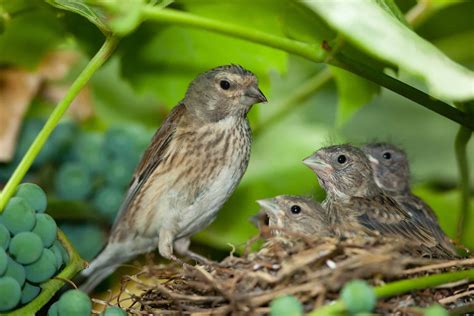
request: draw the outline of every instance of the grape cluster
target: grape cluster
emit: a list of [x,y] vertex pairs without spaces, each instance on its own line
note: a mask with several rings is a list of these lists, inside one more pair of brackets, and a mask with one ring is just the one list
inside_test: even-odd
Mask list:
[[57,238],[57,225],[52,217],[44,213],[47,207],[47,198],[45,193],[38,185],[26,183],[19,186],[14,196],[9,201],[0,217],[0,312],[8,311],[32,301],[41,291],[40,284],[48,280],[56,274],[69,260],[67,252]]
[[[48,316],[68,316],[72,315],[83,316],[87,316],[92,314],[92,303],[89,297],[83,292],[79,290],[70,290],[61,295],[58,301],[51,305],[48,311]],[[128,314],[118,307],[107,307],[104,312],[101,313],[101,316],[125,316]]]
[[[112,223],[119,209],[123,199],[134,169],[151,138],[151,133],[138,126],[121,126],[113,127],[105,131],[93,131],[82,128],[72,121],[64,121],[58,125],[46,143],[27,176],[47,189],[57,201],[78,201],[85,202],[87,209],[95,211],[108,222]],[[91,260],[101,249],[105,241],[106,235],[102,227],[97,223],[90,223],[58,221],[58,225],[65,233],[84,259]],[[0,184],[7,181],[30,145],[44,124],[45,120],[31,117],[24,122],[19,138],[14,161],[9,164],[0,164]]]
[[112,222],[121,204],[135,168],[149,140],[149,134],[137,129],[114,127],[103,133],[84,131],[80,133],[71,148],[67,162],[61,165],[55,177],[55,192],[58,197],[65,200],[79,200],[86,201],[93,205],[95,209]]

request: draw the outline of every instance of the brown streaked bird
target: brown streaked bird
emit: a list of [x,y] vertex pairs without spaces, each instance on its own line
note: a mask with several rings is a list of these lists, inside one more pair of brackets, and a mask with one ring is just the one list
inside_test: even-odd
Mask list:
[[408,212],[417,220],[430,227],[433,233],[440,239],[446,239],[447,246],[451,243],[439,225],[437,218],[433,210],[420,198],[411,192],[410,183],[410,173],[409,162],[406,153],[401,149],[389,143],[371,143],[363,146],[362,149],[366,154],[371,164],[375,181],[378,187],[382,189],[387,194],[394,198]]
[[82,274],[88,279],[81,288],[86,291],[90,291],[121,264],[142,253],[148,252],[158,248],[160,255],[167,259],[178,260],[174,253],[189,256],[196,259],[206,260],[189,251],[190,236],[202,230],[214,220],[218,211],[236,188],[246,170],[249,161],[252,137],[247,115],[252,106],[257,103],[266,102],[266,98],[260,90],[256,76],[251,72],[238,65],[228,65],[215,68],[197,76],[189,86],[184,98],[171,112],[156,133],[137,168],[123,204],[114,224],[107,246]]
[[394,199],[386,194],[376,185],[369,159],[362,150],[350,145],[338,145],[320,149],[304,160],[305,164],[311,168],[317,175],[319,182],[328,195],[321,205],[331,213],[332,226],[339,229],[338,234],[345,235],[349,231],[355,234],[368,234],[376,232],[384,236],[395,237],[407,243],[407,250],[416,250],[425,255],[437,257],[455,257],[456,253],[450,244],[446,244],[446,240],[434,234],[430,227],[415,219]]
[[[321,205],[310,198],[299,196],[282,195],[272,198],[257,200],[261,208],[260,212],[263,212],[267,215],[269,220],[268,225],[273,234],[277,235],[281,232],[288,232],[312,236],[326,237],[332,235],[330,228],[327,212],[323,209]],[[279,232],[278,228],[282,229]]]

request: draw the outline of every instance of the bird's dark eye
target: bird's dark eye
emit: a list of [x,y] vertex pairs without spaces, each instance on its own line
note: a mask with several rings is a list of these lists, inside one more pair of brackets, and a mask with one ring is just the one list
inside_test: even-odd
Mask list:
[[337,159],[338,163],[343,164],[347,161],[347,159],[345,155],[339,155]]
[[225,80],[221,80],[220,83],[220,87],[224,90],[228,90],[230,88],[230,84],[229,81]]
[[299,214],[301,211],[301,207],[297,205],[292,205],[290,209],[291,213],[295,214]]
[[383,154],[383,158],[387,160],[391,159],[391,153],[390,152],[386,152],[384,153]]

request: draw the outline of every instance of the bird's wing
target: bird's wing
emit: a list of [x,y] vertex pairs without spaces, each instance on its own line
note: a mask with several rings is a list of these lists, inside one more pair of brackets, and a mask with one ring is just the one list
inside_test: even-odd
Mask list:
[[412,216],[407,212],[392,198],[383,194],[369,198],[353,198],[353,210],[358,214],[357,219],[360,224],[372,230],[376,230],[382,234],[388,236],[401,237],[416,244],[431,247],[435,246],[437,243],[435,238],[428,229],[412,218]]
[[427,220],[431,222],[437,223],[437,217],[436,215],[429,205],[428,205],[420,198],[414,195],[410,194],[409,195],[397,196],[396,200],[421,220]]
[[429,205],[428,205],[420,198],[416,196],[412,195],[401,197],[397,197],[397,201],[408,211],[414,215],[415,220],[419,222],[430,230],[433,236],[437,241],[439,243],[437,247],[444,251],[446,253],[453,255],[457,255],[454,246],[445,234],[439,224],[436,216],[434,212]]
[[186,109],[185,104],[178,104],[171,112],[153,137],[151,143],[143,155],[136,169],[126,196],[116,217],[112,230],[113,231],[120,219],[130,207],[138,193],[149,177],[161,162],[165,152],[174,137],[176,130],[176,128]]

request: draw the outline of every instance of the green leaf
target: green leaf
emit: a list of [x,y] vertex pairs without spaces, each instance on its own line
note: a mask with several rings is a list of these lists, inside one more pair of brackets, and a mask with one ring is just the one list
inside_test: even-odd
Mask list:
[[95,5],[89,3],[92,1],[82,0],[46,0],[49,4],[60,9],[73,12],[82,16],[88,19],[92,23],[98,27],[103,33],[107,33],[111,31],[110,27],[106,24],[106,13],[102,7]]
[[474,98],[474,73],[447,58],[443,53],[430,43],[423,39],[370,0],[355,0],[353,1],[309,1],[304,3],[327,21],[327,23],[346,37],[348,41],[352,43],[370,55],[385,61],[392,63],[401,69],[420,77],[425,81],[431,94],[436,97],[442,98],[452,101],[462,101]]
[[409,26],[405,18],[405,17],[393,0],[375,0],[376,3],[383,9],[398,20],[404,24],[408,27],[410,27]]
[[358,76],[339,68],[331,67],[331,71],[337,84],[338,92],[338,108],[336,120],[336,126],[341,126],[345,124],[359,108],[371,101],[374,96],[380,91],[380,87],[373,83]]
[[[287,60],[287,53],[271,48],[222,35],[199,30],[174,26],[167,26],[145,23],[138,28],[134,35],[124,39],[121,44],[122,60],[122,71],[125,78],[140,92],[151,92],[170,108],[182,99],[189,84],[199,73],[220,65],[232,63],[239,64],[255,73],[259,79],[262,89],[265,93],[269,87],[269,76],[272,71],[281,73],[286,70]],[[223,19],[230,23],[242,24],[276,34],[282,34],[281,26],[278,17],[281,13],[282,6],[269,7],[267,1],[253,3],[251,10],[242,10],[242,6],[250,1],[246,0],[237,2],[215,1],[183,1],[178,4],[186,10],[205,17]],[[276,13],[268,15],[268,11]]]
[[108,24],[114,33],[118,35],[123,36],[135,30],[141,22],[141,10],[144,4],[144,0],[131,0],[123,1],[118,2],[110,2],[105,1],[104,4],[109,10],[113,14]]
[[50,7],[39,1],[20,1],[6,2],[4,8],[5,12],[2,14],[8,14],[8,22],[4,31],[0,36],[0,64],[10,64],[32,69],[37,65],[47,52],[56,47],[64,38],[65,34],[61,25]]

